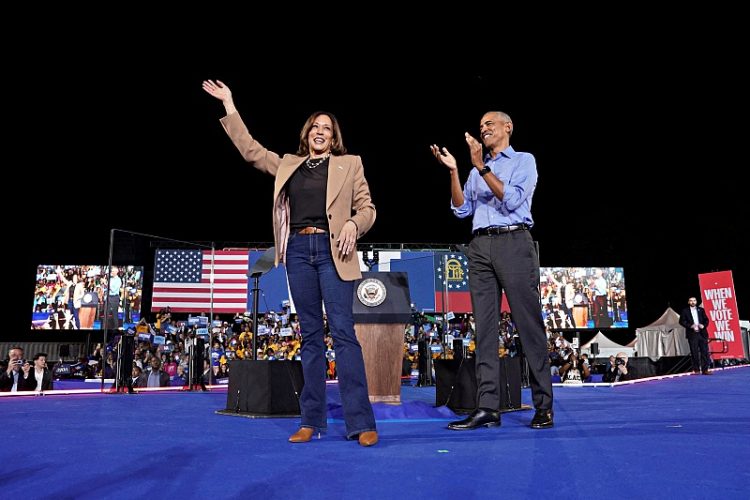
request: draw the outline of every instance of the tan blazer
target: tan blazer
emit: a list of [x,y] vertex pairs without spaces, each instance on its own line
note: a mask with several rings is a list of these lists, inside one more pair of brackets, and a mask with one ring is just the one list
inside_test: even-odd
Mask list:
[[[345,155],[331,157],[329,163],[326,199],[326,207],[330,233],[331,252],[339,276],[346,282],[362,278],[356,253],[351,253],[343,260],[337,248],[337,239],[345,222],[351,219],[358,227],[358,239],[371,228],[376,218],[376,210],[371,198],[368,184],[364,176],[363,165],[359,156]],[[252,164],[256,168],[275,177],[273,216],[274,239],[276,252],[275,265],[284,262],[289,234],[290,211],[286,185],[291,176],[302,163],[306,157],[289,154],[282,157],[264,147],[250,135],[250,134],[237,111],[221,119],[223,127],[246,161]]]

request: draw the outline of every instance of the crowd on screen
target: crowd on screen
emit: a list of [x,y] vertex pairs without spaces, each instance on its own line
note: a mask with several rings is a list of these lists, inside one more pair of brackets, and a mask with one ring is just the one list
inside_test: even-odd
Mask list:
[[540,285],[543,321],[550,329],[579,328],[588,328],[590,319],[595,327],[608,327],[615,323],[621,323],[626,316],[627,305],[623,274],[616,268],[545,268],[545,272],[540,275]]
[[[33,305],[32,329],[89,329],[94,328],[93,320],[102,318],[106,300],[106,293],[110,277],[106,276],[106,267],[98,266],[39,266],[37,271]],[[135,322],[139,319],[142,297],[142,268],[128,266],[112,269],[121,280],[122,285],[117,296],[119,313],[126,324]]]

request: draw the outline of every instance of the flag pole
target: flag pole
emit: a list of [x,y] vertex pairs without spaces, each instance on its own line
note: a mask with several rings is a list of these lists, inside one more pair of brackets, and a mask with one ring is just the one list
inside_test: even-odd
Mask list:
[[447,321],[448,305],[449,300],[448,297],[447,271],[448,253],[445,253],[443,257],[443,322],[443,329],[441,342],[443,345],[443,351],[442,356],[444,359],[447,355],[447,342],[446,342],[448,330],[448,319]]
[[[104,350],[104,355],[102,355],[102,363],[101,368],[102,372],[101,387],[101,392],[104,393],[105,379],[106,351],[107,341],[107,334],[108,320],[107,315],[109,311],[109,289],[111,278],[111,272],[113,259],[114,237],[116,229],[112,228],[110,231],[110,238],[107,273],[107,291],[105,297],[104,311],[102,317],[103,325],[103,341],[102,345]],[[115,382],[115,388],[117,391],[118,385],[117,376],[120,367],[116,365]],[[118,349],[118,358],[121,354],[122,349]]]
[[[215,242],[211,241],[211,266],[210,281],[209,314],[209,322],[208,326],[209,330],[209,345],[204,351],[203,355],[205,360],[205,350],[212,354],[213,342],[214,338],[213,333],[213,324],[214,294],[215,272]],[[209,356],[209,361],[211,373],[213,369],[213,360],[210,353]],[[211,382],[211,376],[209,373],[209,385]]]

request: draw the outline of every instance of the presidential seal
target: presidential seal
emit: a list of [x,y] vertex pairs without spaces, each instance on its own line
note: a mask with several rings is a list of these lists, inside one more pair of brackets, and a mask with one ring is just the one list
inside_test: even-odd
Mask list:
[[362,304],[368,307],[375,307],[383,303],[386,297],[386,288],[383,282],[374,278],[369,278],[362,281],[357,288],[357,297]]

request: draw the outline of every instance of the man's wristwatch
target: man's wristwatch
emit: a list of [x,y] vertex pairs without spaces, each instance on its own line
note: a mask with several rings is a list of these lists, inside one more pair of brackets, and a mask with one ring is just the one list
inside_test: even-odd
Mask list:
[[479,175],[483,177],[484,176],[489,173],[493,171],[491,169],[489,166],[485,166],[482,170],[479,171]]

